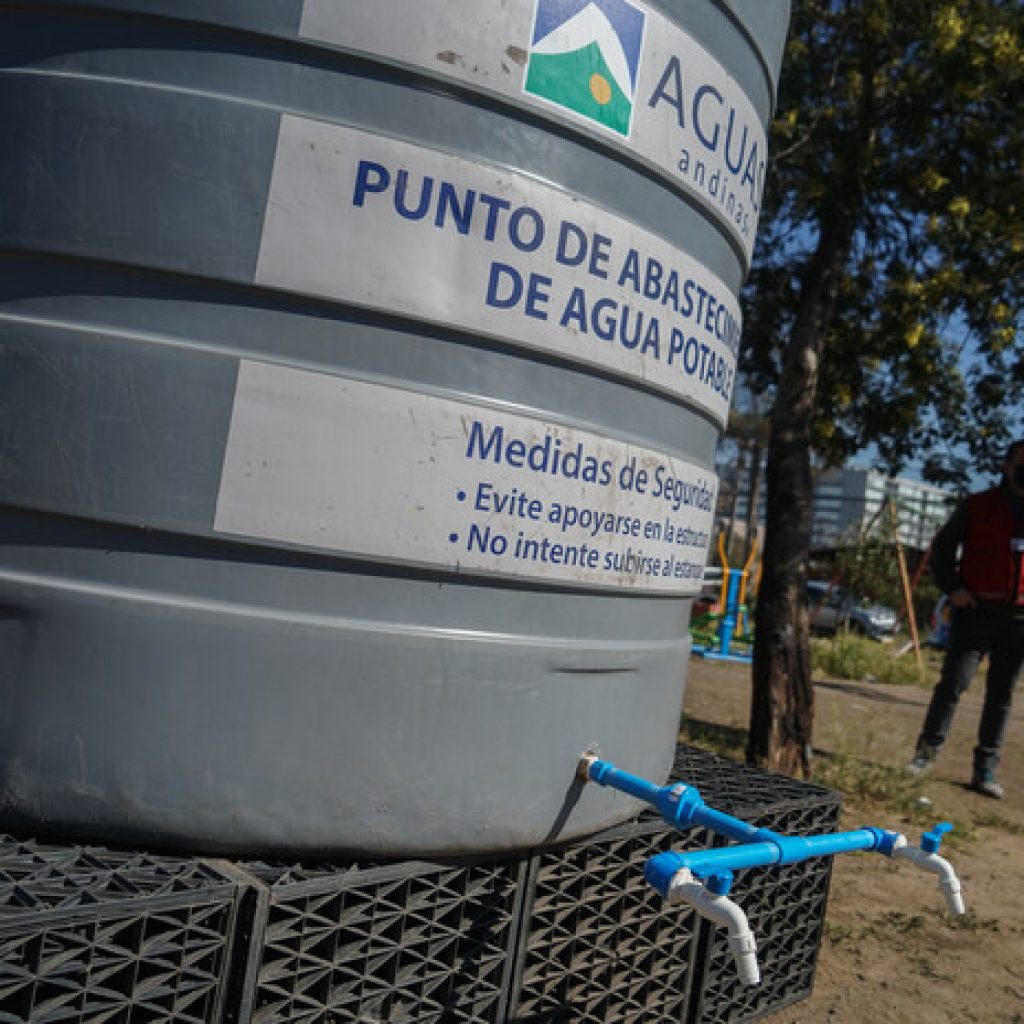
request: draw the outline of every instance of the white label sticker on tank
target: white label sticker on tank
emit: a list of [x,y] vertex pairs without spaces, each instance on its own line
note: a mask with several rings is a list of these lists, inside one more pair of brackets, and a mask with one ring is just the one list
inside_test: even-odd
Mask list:
[[[672,20],[634,0],[416,0],[375,0],[371,3],[343,3],[338,0],[305,0],[299,34],[348,49],[411,65],[518,102],[624,149],[694,196],[737,241],[749,262],[755,238],[765,172],[766,137],[762,122],[746,94],[724,67]],[[753,51],[742,50],[744,60],[756,61]]]
[[717,484],[714,473],[656,451],[533,418],[397,388],[253,361],[241,362],[214,522],[215,531],[409,565],[562,583],[689,595],[699,591],[712,524]]
[[692,402],[724,426],[732,394],[741,321],[737,300],[724,283],[690,256],[627,221],[525,176],[359,130],[286,115],[282,120],[256,274],[257,283],[351,302],[465,330],[496,340],[537,349],[638,380]]

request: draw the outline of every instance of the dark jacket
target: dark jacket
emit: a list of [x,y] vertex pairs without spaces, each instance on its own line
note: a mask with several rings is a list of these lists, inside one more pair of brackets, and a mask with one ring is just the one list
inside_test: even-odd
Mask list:
[[935,580],[946,594],[964,587],[983,605],[1024,615],[1024,602],[1018,604],[1021,582],[1022,552],[1012,551],[1014,537],[1024,537],[1024,501],[1012,495],[1004,484],[970,496],[958,504],[950,518],[937,534],[932,545],[932,566]]

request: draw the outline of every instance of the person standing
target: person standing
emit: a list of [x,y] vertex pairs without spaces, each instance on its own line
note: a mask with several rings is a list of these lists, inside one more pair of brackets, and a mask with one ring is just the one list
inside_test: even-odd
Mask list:
[[909,769],[916,775],[931,768],[947,736],[961,696],[969,686],[983,656],[989,655],[984,702],[978,732],[970,788],[988,797],[1001,800],[1005,791],[995,777],[1015,688],[1024,661],[1024,438],[1009,445],[1003,463],[1001,484],[962,500],[933,540],[932,551],[933,574],[941,590],[948,594],[952,610],[949,644]]

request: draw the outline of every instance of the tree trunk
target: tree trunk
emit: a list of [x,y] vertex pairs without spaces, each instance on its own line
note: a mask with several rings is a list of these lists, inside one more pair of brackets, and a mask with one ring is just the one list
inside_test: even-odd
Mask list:
[[[738,506],[740,495],[740,474],[737,470],[736,478],[732,486],[728,524],[725,534],[724,549],[728,556],[736,530],[736,524],[738,512]],[[742,463],[743,446],[739,443],[738,461]]]
[[790,334],[772,413],[766,476],[766,541],[755,626],[751,712],[747,761],[791,775],[811,776],[811,747],[814,699],[810,658],[809,623],[804,593],[811,531],[811,426],[823,344],[834,301],[836,275],[846,253],[849,237],[825,228],[802,276],[800,308]]
[[744,565],[749,558],[758,538],[759,503],[761,486],[763,455],[763,450],[760,442],[756,438],[751,441],[751,452],[747,492],[748,496],[746,524],[745,550]]

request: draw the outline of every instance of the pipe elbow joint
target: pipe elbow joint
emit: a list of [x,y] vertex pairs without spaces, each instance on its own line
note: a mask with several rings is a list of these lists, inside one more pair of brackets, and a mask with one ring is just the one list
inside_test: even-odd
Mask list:
[[680,855],[671,851],[668,851],[655,855],[648,860],[644,867],[644,878],[662,897],[669,899],[673,890],[673,885],[684,870],[691,881],[693,877],[686,867]]

